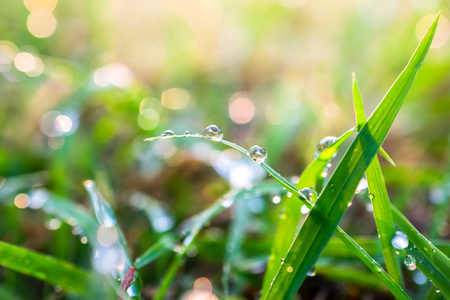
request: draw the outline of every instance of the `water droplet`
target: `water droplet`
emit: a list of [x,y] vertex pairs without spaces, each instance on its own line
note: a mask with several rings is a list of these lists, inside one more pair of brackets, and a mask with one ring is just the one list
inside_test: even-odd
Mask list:
[[352,204],[351,200],[349,203],[348,201],[347,207],[350,207]]
[[317,199],[317,194],[314,189],[310,188],[304,188],[299,191],[300,195],[301,194],[310,202],[315,203]]
[[440,293],[440,290],[438,289],[436,289],[436,293]]
[[248,150],[248,155],[254,160],[259,163],[263,163],[266,159],[267,157],[267,153],[265,149],[263,147],[255,145]]
[[307,276],[312,277],[314,277],[316,274],[315,270],[315,266],[313,266],[310,270],[309,272],[308,270]]
[[117,221],[112,208],[108,201],[107,202],[97,189],[94,181],[90,180],[86,180],[83,184],[88,192],[93,206],[95,215],[100,224],[103,224],[105,227],[110,228],[116,225]]
[[410,255],[407,255],[404,259],[404,263],[410,271],[412,271],[416,269],[416,261],[414,257]]
[[436,252],[436,248],[432,248],[432,252],[435,253]]
[[168,130],[164,131],[161,135],[162,136],[171,136],[175,135],[174,131],[170,130]]
[[292,273],[294,269],[292,268],[294,267],[291,266],[287,267],[287,271],[288,273]]
[[407,235],[402,232],[398,231],[397,231],[391,241],[392,246],[397,249],[401,250],[405,249],[408,245],[409,243]]
[[284,264],[285,259],[283,257],[280,261],[281,264]]
[[369,197],[372,201],[374,198],[374,194],[370,193],[369,196]]
[[215,125],[208,125],[203,132],[203,136],[207,138],[211,139],[215,141],[221,141],[223,137],[223,133],[222,129]]
[[337,138],[332,136],[327,136],[320,141],[316,148],[315,155],[317,157],[325,150],[335,143],[337,140]]
[[186,131],[185,130],[184,135],[187,136],[191,135],[191,132],[190,131]]
[[310,211],[310,209],[305,205],[304,204],[301,208],[301,214],[308,214]]

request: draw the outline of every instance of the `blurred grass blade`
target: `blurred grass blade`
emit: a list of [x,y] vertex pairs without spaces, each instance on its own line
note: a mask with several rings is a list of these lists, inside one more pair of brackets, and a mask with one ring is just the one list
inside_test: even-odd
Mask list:
[[380,146],[378,153],[380,153],[391,165],[396,166],[395,162],[393,160],[383,148],[384,147]]
[[31,276],[56,286],[60,286],[67,291],[85,295],[89,295],[90,291],[90,286],[96,279],[86,272],[67,262],[17,246],[8,244],[4,242],[0,241],[0,265],[12,270]]
[[139,269],[149,264],[154,261],[161,256],[166,253],[171,253],[176,245],[175,238],[172,234],[166,233],[168,234],[163,235],[160,239],[149,248],[140,256],[135,260],[134,265]]
[[[299,222],[301,215],[301,211],[299,208],[299,203],[297,198],[284,196],[282,203],[285,203],[284,210],[285,218],[279,218],[277,230],[274,238],[274,242],[271,251],[270,257],[264,279],[263,286],[263,293],[268,289],[271,281],[275,275],[279,267],[279,263],[282,258],[284,258],[294,238]],[[332,145],[321,153],[302,173],[296,186],[299,190],[306,187],[313,188],[316,186],[316,181],[322,178],[322,173],[329,161],[339,149],[347,138],[354,132],[354,130],[350,130],[345,133]]]
[[[390,275],[399,285],[403,285],[402,275],[394,252],[395,251],[391,243],[391,240],[394,234],[394,226],[393,219],[390,207],[390,200],[387,192],[378,157],[375,155],[372,161],[367,168],[366,172],[366,176],[371,197],[373,212],[384,259],[388,271]],[[366,122],[366,118],[362,98],[359,89],[357,85],[355,73],[353,73],[353,87],[354,107],[357,118],[358,127],[362,128]]]
[[377,157],[375,156],[366,171],[366,176],[368,184],[368,188],[370,192],[370,196],[373,208],[373,212],[379,237],[385,263],[388,271],[391,276],[398,284],[403,285],[403,281],[398,262],[395,256],[395,250],[391,243],[392,238],[395,232],[389,197],[386,188],[379,161]]
[[212,218],[224,210],[232,206],[237,201],[242,199],[247,196],[256,195],[261,196],[281,191],[280,186],[276,187],[272,184],[261,184],[259,185],[254,185],[252,188],[238,191],[233,193],[228,196],[218,200],[210,207],[191,218],[188,224],[182,230],[186,235],[181,245],[175,246],[174,251],[176,254],[174,259],[165,275],[157,293],[154,299],[164,299],[165,295],[171,284],[188,250],[195,240],[203,227],[210,222]]
[[392,206],[392,211],[395,222],[402,232],[403,232],[408,236],[408,240],[416,247],[409,247],[405,250],[411,255],[416,258],[416,265],[432,282],[435,286],[439,288],[442,294],[446,297],[450,299],[450,259],[421,234],[414,227],[402,214],[396,207]]
[[[354,195],[357,186],[364,172],[377,152],[385,138],[400,108],[425,57],[435,32],[439,14],[434,21],[430,29],[416,50],[408,64],[392,86],[372,115],[362,129],[339,164],[306,220],[291,246],[283,264],[280,268],[267,294],[263,295],[263,299],[272,299],[276,297],[290,298],[295,294],[306,277],[307,273],[312,267],[336,228]],[[395,290],[389,289],[395,293]],[[397,297],[401,295],[394,294]]]
[[[98,248],[100,255],[108,255],[108,249],[116,249],[115,251],[124,254],[124,267],[116,268],[120,278],[124,278],[128,269],[133,266],[126,240],[122,231],[118,225],[117,227],[117,220],[111,206],[97,189],[94,180],[85,180],[83,183],[87,191],[88,191],[95,215],[100,226],[97,233],[97,240],[100,233],[106,236],[111,234],[111,229],[115,229],[117,233],[117,241],[113,241],[113,245],[102,245]],[[140,295],[142,289],[141,282],[138,272],[134,272],[135,281],[128,290],[128,294],[132,297]],[[97,260],[101,261],[98,257]]]
[[242,242],[244,238],[246,230],[245,229],[249,220],[249,210],[247,206],[247,201],[238,201],[233,207],[233,213],[234,217],[231,224],[226,245],[225,250],[225,254],[223,267],[222,282],[226,299],[229,299],[229,281],[233,263],[234,259],[240,255],[241,253]]
[[[341,229],[337,226],[335,233],[354,254],[359,258],[372,270],[377,270],[375,274],[386,286],[391,288],[391,292],[399,299],[410,299],[398,284],[390,278],[388,274],[378,265],[375,264],[375,260],[369,255],[349,236]],[[307,200],[303,194],[291,183],[284,178],[278,173],[265,163],[260,163],[261,167],[265,170],[275,179],[288,191],[299,198],[308,208],[312,208],[313,204]],[[157,299],[162,299],[171,283],[182,260],[177,256],[166,275],[161,286],[160,291],[163,290]],[[335,147],[337,143],[336,143],[326,150],[319,156],[326,164],[333,156],[333,149],[329,148]],[[183,138],[190,137],[207,139],[199,135],[191,136],[177,135],[175,136],[170,136],[156,137],[145,139],[149,141],[174,138]],[[247,151],[240,146],[225,140],[215,141],[229,146],[237,150],[246,155],[248,155]],[[353,131],[353,129],[343,135],[343,136],[350,135]],[[214,140],[206,139],[212,141]]]

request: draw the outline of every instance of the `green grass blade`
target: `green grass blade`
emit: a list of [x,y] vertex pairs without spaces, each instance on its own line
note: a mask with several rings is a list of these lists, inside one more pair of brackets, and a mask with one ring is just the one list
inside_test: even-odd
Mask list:
[[67,262],[17,246],[8,244],[0,241],[0,265],[12,270],[31,276],[56,286],[60,286],[67,291],[85,295],[90,293],[90,285],[95,280],[90,274]]
[[[386,286],[391,287],[393,294],[400,299],[410,299],[398,284],[390,278],[388,274],[378,265],[374,266],[375,260],[369,255],[349,236],[341,229],[338,226],[335,231],[336,235],[349,247],[354,254],[359,258],[372,270],[378,270],[375,274]],[[299,190],[291,183],[285,179],[278,173],[265,163],[260,163],[261,167],[265,170],[287,190],[295,195],[306,205],[310,208],[312,208],[313,204],[307,200],[303,194],[299,193]],[[176,273],[172,273],[173,268],[177,269],[181,260],[175,259],[163,282],[163,287],[165,291],[171,286],[166,284],[171,282]],[[223,141],[215,141],[229,146],[239,151],[244,154],[247,154],[246,150],[242,147],[231,142],[222,140]],[[325,162],[332,158],[333,155],[331,147],[336,146],[336,143],[322,153],[319,157],[322,157]],[[184,136],[178,135],[176,136],[155,137],[146,140],[150,141],[162,139],[175,138],[185,138],[190,136]],[[199,135],[195,135],[191,138],[201,138],[213,141]],[[353,129],[343,135],[350,135]],[[166,291],[159,296],[162,298]]]
[[[385,262],[387,270],[391,276],[398,284],[403,285],[403,282],[399,266],[395,256],[394,249],[391,244],[391,240],[394,234],[394,226],[393,219],[390,207],[390,203],[380,165],[376,154],[372,161],[367,168],[366,173],[373,208],[373,212]],[[357,127],[361,128],[365,125],[366,121],[362,98],[359,89],[357,85],[355,73],[353,73],[353,90],[354,106],[357,122]],[[380,146],[380,150],[387,155],[387,154]]]
[[[264,299],[271,299],[278,297],[290,298],[299,288],[306,277],[306,273],[310,270],[333,233],[346,210],[353,196],[360,179],[384,140],[400,108],[425,57],[435,32],[437,24],[438,16],[430,29],[416,50],[408,64],[362,129],[341,161],[308,217],[290,248],[283,265],[278,272],[271,287]],[[291,268],[292,272],[288,272],[287,268]]]
[[377,157],[375,156],[366,171],[366,175],[372,203],[374,216],[378,232],[384,260],[388,271],[391,276],[398,284],[403,285],[403,282],[398,262],[395,256],[395,250],[391,243],[392,238],[395,232],[389,197],[386,188],[383,176],[381,171],[381,167]]
[[357,122],[356,128],[359,132],[362,129],[366,122],[366,118],[362,99],[357,83],[355,73],[353,73],[352,76],[352,88],[354,104],[354,108],[356,117],[356,124]]
[[169,234],[165,234],[155,243],[149,248],[140,256],[135,260],[134,265],[139,269],[151,263],[164,254],[167,253],[173,252],[173,250],[176,245],[176,239],[173,235]]
[[[277,230],[275,235],[270,257],[264,279],[263,288],[263,295],[268,289],[271,281],[274,277],[279,267],[280,260],[285,257],[288,250],[294,238],[301,215],[298,199],[295,197],[290,197],[284,196],[282,203],[285,203],[284,210],[284,218],[279,218]],[[338,150],[344,142],[355,130],[350,130],[345,133],[332,145],[320,154],[302,173],[296,186],[298,190],[308,187],[312,188],[316,186],[317,180],[322,177],[322,173],[329,161]]]
[[[359,88],[357,84],[355,72],[352,75],[352,88],[354,104],[354,108],[356,117],[356,123],[357,123],[356,127],[357,131],[360,131],[366,122],[366,118],[364,108],[362,97]],[[387,153],[382,147],[380,147],[379,152],[386,160],[394,166],[396,166],[394,162]]]
[[418,231],[414,227],[401,213],[396,207],[392,206],[392,211],[395,223],[400,229],[403,232],[408,236],[408,240],[416,247],[408,247],[405,251],[416,258],[416,265],[432,282],[436,286],[440,289],[441,293],[448,298],[450,298],[450,259],[439,249],[428,240]]
[[395,162],[393,160],[383,148],[383,147],[380,146],[379,151],[378,151],[391,165],[396,166]]
[[249,220],[249,215],[250,213],[246,202],[242,201],[238,201],[233,207],[233,213],[234,217],[232,222],[230,228],[226,245],[225,249],[225,253],[223,266],[222,283],[226,299],[229,299],[229,281],[232,269],[233,262],[241,253],[241,249],[243,240],[246,232],[245,229]]

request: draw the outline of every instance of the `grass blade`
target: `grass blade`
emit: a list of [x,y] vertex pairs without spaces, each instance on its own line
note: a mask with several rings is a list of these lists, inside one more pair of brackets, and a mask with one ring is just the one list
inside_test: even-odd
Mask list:
[[[273,245],[264,279],[263,288],[263,295],[268,289],[271,281],[274,277],[279,267],[280,260],[285,257],[293,239],[294,239],[298,224],[301,216],[301,212],[299,208],[299,203],[297,198],[284,196],[283,204],[285,202],[284,211],[285,217],[279,219],[276,233],[274,239]],[[355,130],[350,130],[345,133],[332,145],[320,154],[302,173],[296,186],[299,190],[307,187],[314,188],[322,173],[329,161],[338,150],[344,142]]]
[[272,299],[276,297],[282,297],[288,299],[297,291],[306,277],[307,272],[311,269],[321,252],[332,235],[348,206],[353,196],[359,181],[384,140],[400,108],[425,57],[437,26],[438,16],[433,23],[430,29],[416,50],[408,64],[362,129],[341,161],[308,217],[290,248],[283,265],[278,272],[267,294],[264,295],[265,299]]
[[[338,226],[335,231],[336,234],[351,250],[359,258],[372,270],[378,270],[375,274],[386,286],[391,287],[391,291],[398,299],[410,299],[399,285],[389,277],[389,275],[378,265],[374,267],[375,260],[369,255],[349,236],[341,229]],[[298,189],[291,183],[284,178],[278,173],[265,163],[260,163],[261,167],[265,170],[287,190],[297,196],[308,208],[312,208],[313,204],[306,199],[304,195],[300,193]],[[149,138],[148,141],[173,138],[199,138],[206,139],[210,141],[214,141],[198,135],[190,136],[175,135],[177,136],[166,136]],[[222,140],[220,141],[215,141],[226,145],[239,151],[244,154],[248,155],[247,151],[242,147],[228,141]],[[165,291],[167,290],[172,280],[176,273],[169,272],[163,282]],[[324,151],[323,157],[326,163],[333,156],[331,147],[336,145],[336,143]],[[174,264],[180,265],[181,260],[175,260]],[[354,131],[351,130],[343,135],[350,134]],[[170,268],[171,271],[178,268],[173,265],[174,269]],[[165,281],[167,277],[171,277],[170,280]],[[163,297],[163,293],[160,297]]]
[[67,262],[17,246],[0,241],[0,265],[12,270],[31,276],[56,286],[60,286],[67,291],[85,295],[89,295],[90,291],[90,284],[93,283],[94,278],[88,273]]
[[273,185],[262,184],[264,185],[256,185],[249,189],[242,190],[234,193],[217,201],[211,206],[192,218],[192,222],[182,231],[186,232],[186,236],[181,245],[175,248],[176,255],[164,277],[159,289],[154,299],[164,299],[165,295],[173,280],[185,256],[187,251],[196,239],[201,229],[215,216],[232,205],[237,201],[249,195],[258,195],[260,196],[273,193],[275,191],[280,191],[279,187],[274,189]]
[[[373,208],[373,212],[385,262],[387,270],[391,276],[399,285],[403,285],[403,282],[398,262],[397,262],[391,240],[394,234],[394,226],[393,219],[390,207],[390,202],[381,170],[381,167],[376,154],[372,161],[367,168],[366,173]],[[362,98],[359,89],[357,85],[355,73],[353,73],[353,87],[354,107],[357,118],[357,127],[361,128],[365,125],[366,120]],[[387,154],[383,149],[383,153]]]
[[155,243],[149,248],[140,256],[135,260],[134,265],[139,269],[149,264],[158,258],[162,255],[166,253],[172,252],[175,246],[176,246],[175,237],[170,234],[165,234]]
[[404,232],[408,237],[409,241],[413,243],[416,247],[407,247],[406,252],[416,258],[416,265],[432,282],[435,286],[439,288],[441,292],[445,297],[450,298],[450,259],[421,234],[414,227],[401,213],[396,207],[392,206],[392,211],[395,222],[402,232]]

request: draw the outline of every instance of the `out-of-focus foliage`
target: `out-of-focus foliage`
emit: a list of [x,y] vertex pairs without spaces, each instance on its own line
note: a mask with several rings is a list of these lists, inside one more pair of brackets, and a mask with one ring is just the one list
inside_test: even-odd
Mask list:
[[[94,250],[88,246],[94,238],[84,236],[69,218],[41,209],[39,194],[50,193],[71,204],[69,211],[94,215],[83,181],[94,179],[102,196],[112,205],[132,259],[142,254],[161,237],[213,203],[232,188],[242,188],[264,178],[265,174],[256,166],[231,150],[214,150],[210,144],[200,141],[143,143],[143,139],[171,129],[180,134],[187,130],[201,133],[206,125],[217,124],[223,129],[225,138],[247,147],[258,144],[267,150],[269,163],[285,176],[298,176],[313,158],[315,145],[325,136],[337,136],[355,124],[352,106],[351,73],[356,71],[367,114],[371,113],[400,71],[439,10],[442,14],[434,42],[405,103],[383,146],[396,163],[397,168],[380,159],[391,200],[423,234],[433,239],[448,240],[450,236],[448,212],[450,105],[450,0],[316,1],[306,0],[220,1],[114,1],[0,0],[0,209],[0,240],[66,260],[86,270],[91,269]],[[281,208],[272,198],[253,197],[246,201],[249,217],[245,224],[241,250],[233,256],[230,279],[232,294],[252,299],[261,287],[262,277]],[[190,292],[196,282],[211,282],[215,293],[222,296],[221,275],[230,223],[234,220],[235,213],[225,212],[218,215],[199,236],[167,296],[175,298]],[[337,297],[360,298],[369,293],[386,298],[377,280],[369,274],[356,280],[346,279],[339,267],[363,266],[353,258],[336,259],[327,248],[317,266],[318,275],[306,281],[300,292],[305,298],[314,298],[319,289]],[[0,267],[0,298],[37,299],[67,295],[60,288]],[[366,209],[367,195],[362,191],[340,224],[347,232],[357,236],[376,235],[375,221]],[[167,271],[171,256],[165,254],[139,272],[143,283],[143,298],[152,298]],[[406,290],[419,298],[426,294],[428,286],[419,272],[404,271]],[[381,250],[375,249],[372,255],[381,259]],[[334,280],[351,283],[341,285]]]

